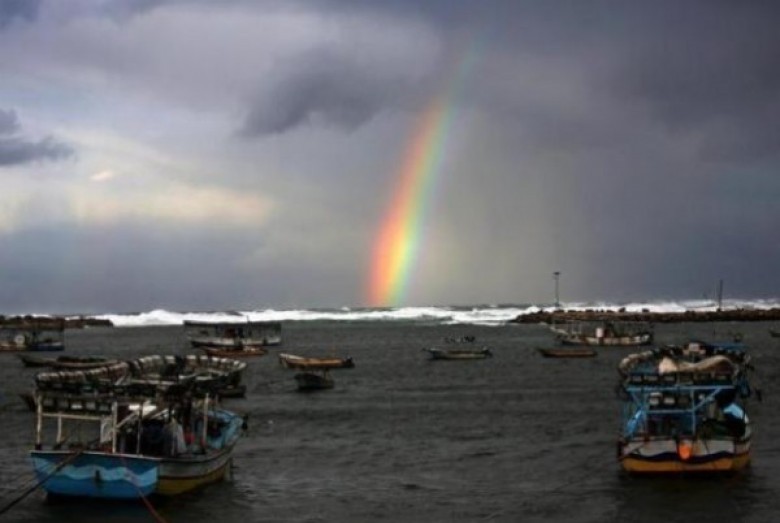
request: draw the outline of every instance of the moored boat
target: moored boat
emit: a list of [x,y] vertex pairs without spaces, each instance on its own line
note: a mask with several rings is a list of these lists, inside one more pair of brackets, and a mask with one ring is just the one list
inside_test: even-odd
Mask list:
[[566,345],[605,346],[615,346],[620,347],[650,345],[653,341],[653,328],[649,323],[643,322],[613,321],[572,321],[560,324],[555,324],[550,327],[559,343]]
[[468,360],[485,359],[493,356],[489,348],[484,347],[480,349],[452,349],[424,348],[423,350],[428,352],[431,360]]
[[596,350],[588,348],[578,348],[539,348],[537,349],[542,356],[546,358],[587,358],[594,357],[598,354]]
[[325,369],[350,368],[354,368],[354,360],[350,357],[343,358],[333,357],[328,358],[316,357],[305,357],[284,353],[280,353],[278,357],[281,365],[286,368],[301,369]]
[[112,365],[120,361],[99,356],[62,356],[55,358],[44,357],[33,354],[17,354],[19,358],[26,367],[46,367],[60,369],[80,370],[96,368],[103,366]]
[[666,347],[629,355],[619,363],[620,381],[619,387],[623,402],[622,434],[618,442],[618,458],[625,471],[641,474],[735,472],[749,465],[752,430],[746,410],[746,401],[751,392],[748,377],[750,357],[740,345],[723,346],[694,342],[682,347]]
[[281,323],[269,321],[257,322],[208,322],[184,321],[185,333],[191,344],[194,348],[233,349],[242,349],[259,348],[281,344]]
[[35,447],[30,456],[40,484],[50,495],[118,499],[137,499],[152,495],[177,495],[222,479],[229,465],[233,449],[246,423],[240,415],[220,407],[217,400],[218,390],[232,382],[245,369],[246,363],[235,360],[197,356],[150,356],[91,370],[40,373],[36,378],[36,418]]
[[64,350],[64,322],[33,323],[27,325],[19,326],[5,326],[0,329],[0,352],[39,351],[60,351]]

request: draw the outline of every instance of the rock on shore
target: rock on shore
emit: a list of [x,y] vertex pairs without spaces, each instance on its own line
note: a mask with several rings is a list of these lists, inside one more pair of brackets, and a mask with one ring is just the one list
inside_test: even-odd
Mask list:
[[8,328],[58,330],[59,329],[93,327],[99,326],[104,327],[113,327],[113,323],[110,320],[84,316],[72,317],[50,316],[4,316],[0,315],[0,327]]

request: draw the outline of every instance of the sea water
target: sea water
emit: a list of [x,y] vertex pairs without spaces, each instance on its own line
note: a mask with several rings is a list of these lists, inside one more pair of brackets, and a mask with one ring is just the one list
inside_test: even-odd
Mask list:
[[[772,522],[780,511],[780,425],[774,386],[780,376],[780,340],[768,336],[769,323],[717,323],[657,325],[656,336],[658,344],[682,342],[690,338],[729,342],[739,332],[757,367],[753,385],[763,388],[763,403],[752,402],[748,408],[754,425],[753,466],[744,474],[710,479],[629,477],[621,472],[614,451],[620,425],[620,403],[615,394],[618,361],[634,348],[603,348],[595,359],[542,359],[535,348],[552,346],[553,338],[543,326],[493,322],[487,325],[430,318],[430,314],[412,319],[386,319],[283,321],[283,344],[265,356],[248,360],[246,399],[225,400],[225,406],[249,415],[249,431],[236,447],[230,480],[156,505],[161,518],[170,522],[431,522],[516,521],[659,522]],[[0,437],[0,502],[3,506],[30,485],[32,470],[27,453],[32,445],[34,417],[14,395],[31,387],[35,369],[25,369],[13,354],[1,354],[2,418]],[[133,358],[148,354],[191,354],[180,325],[67,330],[65,354]],[[135,522],[155,521],[144,504],[47,503],[43,493],[36,491],[0,518],[16,522]],[[337,385],[331,390],[299,394],[291,370],[280,367],[275,354],[283,351],[304,356],[353,356],[356,368],[331,371]],[[491,347],[494,358],[470,361],[430,361],[421,349],[465,336],[475,336],[474,345]]]

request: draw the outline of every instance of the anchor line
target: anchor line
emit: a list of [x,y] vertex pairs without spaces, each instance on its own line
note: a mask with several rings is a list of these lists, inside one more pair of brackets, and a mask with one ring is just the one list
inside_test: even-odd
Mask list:
[[36,490],[55,474],[82,454],[83,450],[80,450],[73,454],[56,465],[52,471],[45,477],[29,488],[19,496],[0,509],[0,515],[1,515],[7,512],[14,506],[20,502]]

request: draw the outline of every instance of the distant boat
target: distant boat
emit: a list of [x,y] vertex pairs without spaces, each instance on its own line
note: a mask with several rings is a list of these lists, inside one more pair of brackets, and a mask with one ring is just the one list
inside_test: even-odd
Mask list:
[[326,389],[330,389],[334,387],[334,382],[327,369],[319,371],[306,371],[298,373],[294,376],[298,386],[298,390],[303,391],[310,391]]
[[640,474],[735,472],[749,465],[752,431],[746,409],[746,402],[751,393],[748,374],[752,368],[749,355],[740,345],[716,345],[694,342],[681,347],[664,347],[629,355],[620,362],[618,369],[621,377],[618,387],[623,403],[622,433],[618,443],[617,453],[620,464],[628,472]]
[[48,322],[38,325],[33,323],[28,326],[10,326],[0,328],[0,352],[43,351],[60,351],[64,350],[64,322],[54,323]]
[[[246,425],[242,416],[220,407],[212,393],[227,384],[247,366],[245,362],[201,356],[149,356],[91,370],[38,373],[36,377],[36,398],[35,444],[29,455],[40,485],[49,495],[99,498],[111,500],[144,499],[151,494],[171,496],[191,491],[223,478],[230,464],[233,449]],[[93,430],[81,431],[88,424]]]
[[280,322],[206,322],[184,321],[185,334],[194,348],[240,349],[259,348],[281,344],[282,338],[281,332],[282,328]]
[[550,327],[560,344],[566,345],[603,346],[639,346],[651,344],[653,340],[653,330],[651,325],[646,322],[599,321],[595,322],[589,321],[571,321],[561,324],[555,324]]
[[546,358],[585,358],[594,357],[598,354],[596,350],[587,348],[538,348],[537,350]]
[[267,354],[268,350],[262,347],[256,347],[231,348],[200,347],[200,349],[205,352],[208,356],[215,357],[238,358],[257,356],[262,356]]
[[45,367],[57,369],[83,370],[101,367],[118,363],[118,360],[97,356],[60,356],[56,358],[52,358],[44,357],[33,354],[19,354],[17,355],[26,367]]
[[286,368],[301,369],[305,370],[318,369],[354,368],[354,360],[350,357],[344,358],[330,357],[332,358],[310,357],[303,357],[284,353],[280,353],[278,357],[281,365]]
[[423,350],[428,352],[431,360],[470,360],[485,359],[493,356],[489,348],[484,347],[480,349],[452,349],[424,348]]

